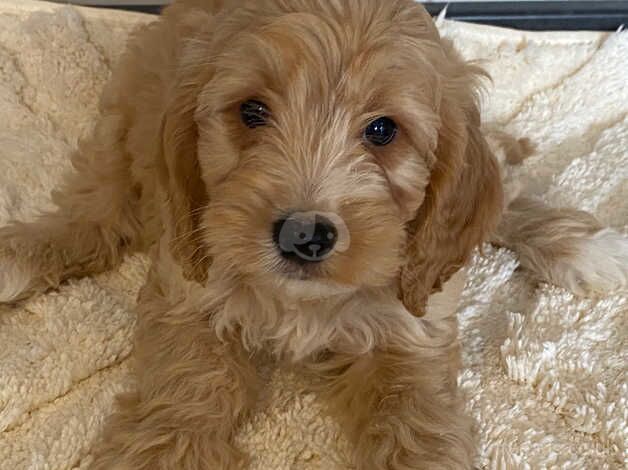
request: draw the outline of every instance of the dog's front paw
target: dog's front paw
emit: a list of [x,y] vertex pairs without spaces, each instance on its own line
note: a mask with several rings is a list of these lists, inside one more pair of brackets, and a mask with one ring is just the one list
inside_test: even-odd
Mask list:
[[469,423],[466,417],[461,416],[459,421],[453,422],[446,430],[442,428],[442,424],[431,423],[427,419],[424,423],[417,415],[408,410],[409,416],[391,416],[373,423],[362,434],[356,450],[356,469],[361,470],[467,470],[473,469],[474,446]]
[[603,294],[628,289],[628,237],[621,234],[611,229],[605,229],[591,235],[574,240],[569,254],[558,260],[553,270],[556,277],[556,283],[579,295]]
[[[100,440],[93,449],[93,460],[89,466],[89,470],[192,470],[211,469],[238,470],[247,468],[249,457],[231,442],[231,433],[228,427],[229,421],[211,417],[199,412],[185,414],[190,410],[200,410],[189,403],[164,405],[160,400],[141,401],[137,392],[118,396],[119,412],[111,416]],[[211,401],[203,402],[204,410],[211,410],[214,405]]]
[[33,270],[26,259],[20,259],[13,249],[0,247],[0,303],[8,303],[16,301],[26,296],[32,287],[33,275]]
[[97,448],[89,467],[90,470],[194,470],[207,469],[240,470],[248,467],[248,457],[234,449],[229,443],[196,433],[178,430],[169,435],[162,435],[159,442],[155,440],[154,436],[148,436],[149,432],[138,432],[134,434],[124,433],[124,437],[130,437],[136,440],[124,442],[120,439],[108,442],[106,447]]
[[24,299],[34,294],[43,292],[49,288],[58,286],[65,266],[65,259],[61,252],[55,249],[53,243],[41,233],[37,233],[37,227],[18,223],[0,228],[0,303],[9,303]]

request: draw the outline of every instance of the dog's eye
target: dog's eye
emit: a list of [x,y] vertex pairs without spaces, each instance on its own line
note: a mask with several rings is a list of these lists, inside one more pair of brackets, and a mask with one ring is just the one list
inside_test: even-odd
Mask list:
[[240,106],[240,113],[242,121],[247,127],[252,128],[263,126],[267,123],[269,112],[265,104],[259,101],[250,99],[244,102]]
[[381,117],[374,120],[368,125],[364,131],[364,138],[373,145],[380,146],[386,145],[393,141],[397,132],[397,125],[390,117]]

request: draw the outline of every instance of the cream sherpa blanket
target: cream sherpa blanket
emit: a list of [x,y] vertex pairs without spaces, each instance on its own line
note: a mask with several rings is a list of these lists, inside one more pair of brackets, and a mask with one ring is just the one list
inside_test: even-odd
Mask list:
[[[465,369],[460,381],[468,397],[468,408],[478,422],[481,469],[626,469],[628,441],[628,295],[580,300],[564,290],[545,285],[535,286],[518,267],[513,253],[489,248],[474,260],[459,312]],[[628,34],[574,33],[525,33],[444,21],[440,29],[455,41],[466,57],[483,59],[495,82],[486,97],[485,117],[517,135],[527,135],[539,144],[538,152],[517,173],[532,193],[543,195],[551,204],[575,206],[595,213],[603,222],[626,234],[628,226]],[[118,271],[69,283],[56,292],[35,298],[15,308],[0,307],[0,470],[85,468],[89,462],[90,447],[112,407],[114,395],[128,387],[134,299],[147,267],[144,258],[132,256]],[[68,165],[67,156],[94,119],[97,96],[133,25],[152,20],[152,16],[66,7],[27,0],[0,0],[0,224],[11,218],[29,218],[40,208],[49,206],[48,193]],[[348,469],[347,449],[334,424],[323,415],[315,397],[299,392],[298,378],[275,376],[267,404],[240,434],[241,443],[255,456],[255,470],[306,469]]]

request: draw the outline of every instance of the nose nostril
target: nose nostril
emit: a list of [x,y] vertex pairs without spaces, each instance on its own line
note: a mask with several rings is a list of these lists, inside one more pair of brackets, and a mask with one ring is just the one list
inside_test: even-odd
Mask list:
[[280,239],[282,235],[282,232],[287,219],[283,218],[275,221],[272,228],[273,238],[274,243],[278,246],[280,246]]

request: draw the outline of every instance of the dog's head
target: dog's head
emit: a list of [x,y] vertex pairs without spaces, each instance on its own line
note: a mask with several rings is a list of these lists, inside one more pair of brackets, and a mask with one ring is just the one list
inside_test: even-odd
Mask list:
[[[354,288],[400,285],[400,296],[410,310],[419,315],[428,295],[465,262],[468,256],[492,228],[500,212],[501,190],[497,166],[480,132],[480,121],[475,90],[480,71],[460,59],[440,37],[424,8],[410,0],[378,1],[272,1],[254,2],[212,18],[199,11],[190,12],[190,23],[198,24],[181,53],[180,76],[164,118],[163,153],[169,176],[167,185],[177,227],[177,244],[189,233],[203,233],[199,246],[188,247],[190,265],[206,267],[198,258],[210,260],[246,282],[282,285],[289,281],[303,289],[305,296],[313,284]],[[193,276],[202,277],[202,273],[191,270]]]

